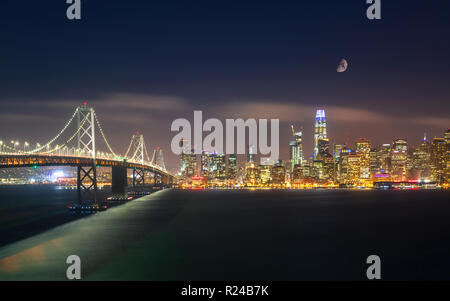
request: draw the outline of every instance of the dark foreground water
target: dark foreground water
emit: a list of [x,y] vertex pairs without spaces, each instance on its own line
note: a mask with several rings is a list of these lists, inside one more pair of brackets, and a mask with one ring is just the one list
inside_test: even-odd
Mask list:
[[[10,243],[42,232],[60,225],[80,218],[80,216],[69,212],[66,207],[77,200],[77,190],[64,188],[52,185],[19,185],[15,186],[0,186],[0,247]],[[110,189],[102,189],[97,191],[99,200],[105,200],[110,194]]]
[[338,190],[284,191],[193,191],[165,190],[98,214],[71,222],[26,239],[0,247],[0,279],[64,280],[67,266],[66,257],[73,254],[80,256],[82,263],[82,278],[86,280],[352,280],[365,279],[367,265],[366,258],[373,253],[381,257],[382,279],[450,279],[450,193],[441,191],[360,191]]

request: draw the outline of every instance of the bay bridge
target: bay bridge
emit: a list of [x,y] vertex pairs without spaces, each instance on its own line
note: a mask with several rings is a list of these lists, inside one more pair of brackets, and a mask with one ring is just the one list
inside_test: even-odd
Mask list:
[[[132,169],[133,191],[143,191],[145,185],[152,181],[153,186],[163,187],[172,185],[173,177],[165,168],[162,150],[158,148],[154,151],[151,160],[148,154],[143,134],[137,132],[132,135],[130,143],[125,154],[121,155],[114,151],[105,135],[94,108],[85,104],[78,106],[71,117],[57,135],[45,143],[37,143],[35,148],[30,148],[28,143],[25,143],[23,149],[18,149],[13,140],[10,146],[2,141],[0,145],[0,168],[15,168],[47,166],[71,166],[77,168],[77,181],[78,201],[97,201],[97,168],[102,167],[110,167],[112,175],[112,195],[117,196],[125,196],[127,192],[128,181],[127,170]],[[100,143],[107,149],[100,151]]]

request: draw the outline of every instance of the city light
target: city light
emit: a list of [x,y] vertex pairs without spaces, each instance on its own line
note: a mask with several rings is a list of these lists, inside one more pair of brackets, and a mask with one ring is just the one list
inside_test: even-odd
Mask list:
[[189,144],[183,147],[187,152],[181,154],[181,168],[177,177],[182,188],[196,189],[200,187],[219,188],[280,189],[348,188],[361,189],[373,188],[414,189],[447,188],[450,176],[449,157],[449,131],[444,133],[445,138],[434,138],[431,142],[424,138],[422,144],[417,147],[410,146],[407,140],[402,138],[396,138],[390,143],[384,143],[378,146],[365,137],[360,138],[352,145],[336,144],[330,149],[330,141],[327,132],[326,114],[324,109],[316,110],[313,147],[313,154],[305,158],[303,151],[303,132],[296,132],[293,125],[291,125],[293,140],[289,141],[290,158],[284,161],[270,162],[262,159],[260,163],[255,161],[256,156],[249,147],[247,160],[239,168],[235,155],[227,155],[204,151],[200,156],[200,166],[197,165],[197,156],[189,152]]

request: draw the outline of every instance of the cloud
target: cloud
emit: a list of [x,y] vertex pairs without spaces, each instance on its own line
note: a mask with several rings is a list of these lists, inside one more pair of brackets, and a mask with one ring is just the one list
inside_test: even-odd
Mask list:
[[55,118],[52,116],[43,115],[29,114],[8,113],[3,113],[1,114],[0,115],[0,119],[1,121],[14,122],[54,122]]
[[[219,112],[226,118],[255,118],[278,119],[282,122],[310,122],[314,116],[315,112],[319,107],[309,105],[295,104],[280,101],[256,100],[244,100],[240,99],[210,109]],[[362,124],[390,123],[397,124],[400,122],[407,124],[417,124],[445,128],[450,127],[450,119],[446,118],[425,116],[419,116],[412,118],[405,114],[405,116],[391,115],[378,112],[374,110],[344,106],[324,106],[327,117],[335,122]]]
[[[111,93],[101,98],[89,99],[88,104],[94,107],[101,120],[112,122],[125,123],[134,125],[139,123],[144,124],[153,123],[155,119],[162,118],[166,113],[173,112],[186,112],[188,108],[187,100],[180,97],[169,96],[148,94],[126,93]],[[11,113],[3,113],[1,119],[7,121],[51,121],[55,119],[56,112],[60,113],[56,116],[65,116],[69,117],[76,107],[82,105],[85,100],[79,99],[62,99],[57,101],[22,100],[14,101],[9,108]],[[22,113],[14,113],[18,111],[32,111],[28,114]]]
[[136,94],[130,93],[115,93],[107,95],[104,99],[93,100],[93,104],[98,105],[106,106],[110,108],[125,108],[129,110],[137,109],[138,110],[153,110],[164,111],[181,110],[187,108],[187,101],[180,97],[165,96],[157,95]]
[[[101,120],[133,125],[133,128],[136,124],[157,125],[164,123],[170,124],[170,118],[191,118],[194,110],[188,99],[176,96],[132,93],[111,93],[95,99],[89,99],[88,104],[94,106]],[[263,99],[231,99],[227,101],[203,107],[197,107],[205,112],[204,118],[234,118],[278,119],[282,122],[299,122],[305,124],[312,122],[315,114],[316,106],[300,104],[295,104],[286,101]],[[333,105],[324,107],[328,119],[342,124],[349,123],[372,126],[378,123],[397,125],[406,124],[444,128],[448,128],[450,124],[450,118],[423,115],[412,117],[408,114],[396,115],[363,108]],[[19,121],[51,121],[55,115],[55,111],[61,112],[60,115],[67,111],[67,114],[77,106],[82,104],[82,100],[63,99],[59,101],[14,101],[9,109],[11,113],[4,113],[0,115],[3,120],[12,122]],[[25,106],[43,108],[41,112],[17,113],[18,109]]]
[[17,107],[29,106],[47,108],[51,107],[54,108],[74,108],[77,106],[81,105],[85,102],[95,107],[100,106],[112,109],[120,108],[144,110],[157,110],[166,111],[183,109],[187,107],[187,102],[184,98],[173,96],[156,95],[150,94],[126,93],[110,93],[100,98],[84,99],[62,99],[53,101],[41,100],[33,100],[23,99],[10,102]]
[[411,123],[412,122],[425,125],[430,125],[438,127],[443,128],[443,129],[450,128],[450,118],[430,117],[423,117],[425,118],[421,118],[411,119]]

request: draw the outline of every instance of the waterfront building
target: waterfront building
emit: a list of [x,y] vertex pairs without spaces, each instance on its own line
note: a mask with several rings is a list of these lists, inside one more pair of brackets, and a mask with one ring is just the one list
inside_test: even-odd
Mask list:
[[226,178],[226,158],[225,154],[217,154],[212,158],[213,160],[213,165],[215,168],[215,170],[213,172],[213,177],[218,179],[223,180]]
[[347,184],[357,185],[362,182],[359,180],[361,179],[360,175],[361,171],[361,156],[355,153],[356,154],[351,154],[347,156],[346,155],[347,163],[347,173],[343,183]]
[[282,160],[278,160],[274,166],[272,166],[271,173],[271,175],[272,183],[278,185],[283,185],[285,184],[285,180],[286,172],[285,167]]
[[448,145],[445,140],[445,138],[433,138],[431,146],[431,158],[432,172],[433,178],[436,182],[441,183],[445,181],[447,176],[446,174],[448,162]]
[[231,154],[228,156],[227,173],[227,178],[230,180],[236,180],[237,172],[237,157],[235,154]]
[[370,169],[370,156],[371,144],[369,140],[365,138],[360,138],[356,143],[356,148],[355,148],[357,156],[358,154],[360,158],[360,174],[359,178],[362,180],[366,180],[371,178]]
[[256,186],[260,184],[260,176],[258,166],[255,165],[255,162],[251,161],[250,162],[246,162],[245,175],[245,181],[244,181],[246,186]]
[[259,175],[261,183],[261,184],[266,185],[270,183],[271,181],[271,170],[272,166],[270,165],[264,165],[260,164],[258,167],[259,171]]

